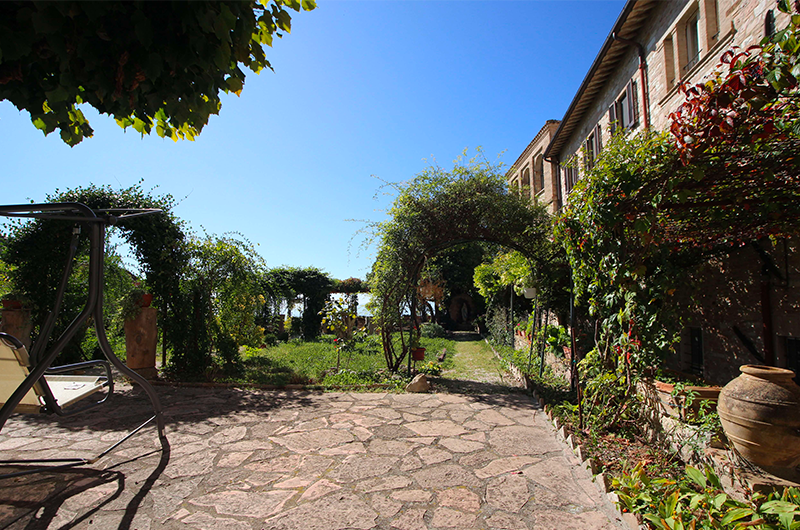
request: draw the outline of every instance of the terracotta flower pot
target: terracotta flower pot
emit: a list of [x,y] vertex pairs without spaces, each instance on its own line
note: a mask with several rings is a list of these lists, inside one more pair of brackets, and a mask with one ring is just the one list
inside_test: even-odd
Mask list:
[[426,349],[424,348],[415,348],[413,349],[412,350],[412,360],[415,361],[420,361],[424,360],[425,356]]
[[22,309],[22,302],[18,300],[13,300],[7,299],[9,300],[2,300],[2,308],[4,309],[8,309],[17,310]]
[[149,293],[145,293],[147,294],[143,294],[141,298],[140,304],[141,308],[150,307],[151,304],[153,299],[153,294]]
[[674,388],[674,384],[656,380],[655,379],[654,384],[660,404],[664,413],[674,418],[680,418],[680,406],[676,397],[672,395]]
[[[707,402],[708,407],[707,412],[716,412],[721,388],[717,386],[701,387],[703,386],[688,386],[684,388],[681,400],[681,407],[682,419],[686,420],[696,417],[699,412],[702,403]],[[690,405],[687,406],[687,399],[686,394],[691,392],[694,395],[693,399]]]
[[725,434],[739,453],[753,463],[768,470],[792,468],[800,464],[800,388],[792,381],[794,371],[767,366],[745,365],[740,367],[741,375],[726,385],[720,393],[718,411]]

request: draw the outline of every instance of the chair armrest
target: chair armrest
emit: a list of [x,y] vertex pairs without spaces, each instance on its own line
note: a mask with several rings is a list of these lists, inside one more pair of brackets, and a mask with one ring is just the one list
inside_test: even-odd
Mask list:
[[49,368],[45,371],[45,375],[51,375],[60,374],[96,366],[103,366],[110,381],[111,375],[110,363],[105,360],[91,360],[93,361],[88,361],[55,367]]
[[100,400],[81,407],[75,408],[70,407],[70,411],[64,411],[56,401],[51,390],[47,384],[43,384],[44,390],[44,399],[47,411],[56,413],[57,415],[67,416],[91,409],[107,401],[113,393],[114,385],[110,362],[103,360],[93,360],[51,368],[46,371],[44,375],[55,375],[82,369],[98,366],[103,366],[106,373],[106,383],[105,385],[108,389],[104,397]]

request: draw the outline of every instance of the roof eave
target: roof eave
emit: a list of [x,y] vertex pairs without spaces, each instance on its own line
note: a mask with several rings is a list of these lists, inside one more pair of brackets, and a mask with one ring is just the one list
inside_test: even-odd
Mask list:
[[604,42],[601,48],[566,112],[550,143],[545,150],[543,157],[549,159],[553,157],[553,151],[560,137],[568,126],[569,120],[576,107],[579,103],[588,86],[602,62],[614,42],[614,35],[619,33],[628,17],[639,0],[628,0],[626,4],[618,17],[611,31]]

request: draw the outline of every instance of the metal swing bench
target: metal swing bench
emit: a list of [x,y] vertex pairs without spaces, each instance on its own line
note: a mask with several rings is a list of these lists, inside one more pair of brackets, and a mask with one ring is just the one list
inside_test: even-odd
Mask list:
[[[153,415],[105,450],[91,458],[77,458],[22,460],[0,460],[0,465],[39,465],[36,467],[0,475],[0,479],[43,471],[92,464],[110,452],[150,423],[155,422],[163,450],[168,447],[161,405],[155,390],[145,378],[129,368],[117,358],[110,346],[103,326],[98,324],[103,322],[103,275],[105,227],[132,218],[161,212],[156,209],[115,209],[93,210],[79,202],[0,206],[0,214],[7,217],[49,219],[75,223],[65,268],[55,299],[53,310],[49,313],[29,354],[18,338],[0,332],[0,432],[12,413],[51,413],[66,416],[86,411],[106,403],[112,395],[114,386],[111,365],[138,384],[148,396],[153,408]],[[48,350],[47,348],[62,302],[77,250],[82,227],[88,227],[90,244],[89,274],[87,300],[84,308]],[[82,325],[93,316],[98,342],[105,359],[90,361],[58,367],[51,366],[56,358]],[[102,367],[103,375],[73,375],[77,371],[91,370]],[[87,399],[105,389],[98,399]]]

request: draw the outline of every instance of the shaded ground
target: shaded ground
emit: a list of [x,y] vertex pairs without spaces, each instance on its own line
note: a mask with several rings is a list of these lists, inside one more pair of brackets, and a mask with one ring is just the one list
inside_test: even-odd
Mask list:
[[[367,529],[606,529],[619,528],[613,511],[572,454],[557,442],[548,421],[526,395],[517,393],[369,394],[259,391],[158,386],[166,410],[170,451],[160,453],[153,428],[148,428],[107,457],[84,469],[0,480],[0,528],[24,529],[47,528],[287,529],[308,530]],[[2,458],[87,456],[119,437],[120,432],[147,413],[146,400],[139,390],[126,388],[105,408],[70,418],[12,417],[0,435]],[[498,388],[495,383],[483,382],[487,389]]]
[[495,355],[492,349],[479,334],[472,332],[456,332],[454,338],[458,348],[453,354],[454,367],[443,372],[440,378],[432,379],[435,387],[445,391],[471,394],[521,392],[521,384],[508,372],[504,370],[499,359]]

